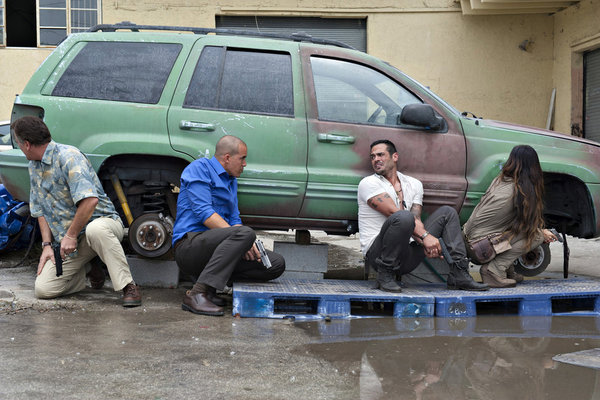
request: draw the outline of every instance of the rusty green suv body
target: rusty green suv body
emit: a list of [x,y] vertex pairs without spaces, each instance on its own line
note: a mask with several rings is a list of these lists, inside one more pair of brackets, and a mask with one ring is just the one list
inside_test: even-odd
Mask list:
[[[134,218],[143,221],[134,226],[139,237],[145,235],[152,224],[168,232],[175,214],[175,200],[181,172],[193,159],[212,155],[216,141],[226,133],[241,137],[248,145],[248,165],[239,181],[239,203],[244,223],[257,228],[282,229],[317,229],[341,235],[358,231],[356,192],[359,180],[372,172],[369,157],[369,144],[376,139],[391,139],[400,151],[399,170],[424,182],[426,213],[444,204],[455,207],[464,223],[515,144],[529,144],[537,150],[544,171],[546,190],[546,223],[574,236],[590,238],[600,235],[598,212],[600,205],[600,147],[596,143],[548,131],[463,116],[430,91],[385,62],[358,51],[296,36],[293,40],[237,35],[214,35],[202,30],[173,28],[179,32],[147,32],[141,26],[101,26],[93,31],[69,36],[42,64],[14,104],[12,120],[28,114],[43,117],[56,141],[79,147],[88,157],[120,210],[110,176],[119,177]],[[14,149],[0,153],[0,179],[14,197],[27,201],[29,194],[27,161],[16,145]],[[145,237],[153,246],[139,244],[142,254],[152,256],[171,246],[167,241],[156,243]]]

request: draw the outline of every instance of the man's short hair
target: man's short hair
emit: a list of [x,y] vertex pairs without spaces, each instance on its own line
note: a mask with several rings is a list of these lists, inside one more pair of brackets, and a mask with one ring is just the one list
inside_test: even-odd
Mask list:
[[52,139],[51,135],[47,126],[40,118],[32,116],[26,116],[14,121],[11,125],[11,127],[20,142],[27,141],[34,146],[43,145],[50,142]]
[[381,144],[385,144],[390,155],[392,155],[397,152],[395,145],[389,140],[385,139],[381,139],[383,140],[377,140],[373,142],[370,146],[370,150],[371,149],[375,146]]
[[232,135],[225,135],[219,139],[216,145],[215,152],[215,157],[221,157],[227,154],[234,155],[238,154],[239,149],[239,145],[241,144],[247,147],[244,141],[237,137]]

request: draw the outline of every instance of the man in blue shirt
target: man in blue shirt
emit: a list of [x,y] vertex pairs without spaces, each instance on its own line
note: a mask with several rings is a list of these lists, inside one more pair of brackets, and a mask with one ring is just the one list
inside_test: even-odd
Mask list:
[[173,241],[176,262],[182,272],[198,278],[192,289],[186,292],[183,300],[182,309],[198,314],[211,315],[223,315],[224,299],[216,295],[216,290],[224,288],[228,282],[237,280],[266,281],[279,277],[285,271],[285,262],[282,256],[271,251],[267,251],[271,264],[270,268],[264,267],[255,244],[256,236],[252,229],[242,225],[238,208],[237,189],[237,180],[246,165],[247,147],[242,140],[234,136],[227,135],[218,140],[213,159],[203,158],[196,160],[186,167],[181,176],[181,185],[177,203],[177,215],[174,228]]

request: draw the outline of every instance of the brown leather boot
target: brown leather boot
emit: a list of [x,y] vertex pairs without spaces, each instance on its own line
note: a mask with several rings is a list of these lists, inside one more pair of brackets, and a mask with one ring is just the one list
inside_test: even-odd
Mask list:
[[139,287],[135,284],[130,282],[123,290],[123,307],[135,307],[141,305],[141,293]]
[[492,288],[506,288],[515,287],[517,282],[513,279],[503,278],[493,273],[487,269],[487,266],[483,266],[480,268],[480,272],[483,282]]
[[522,282],[524,280],[524,276],[523,275],[516,272],[513,264],[506,270],[507,276],[507,278],[512,279],[513,279],[518,283]]

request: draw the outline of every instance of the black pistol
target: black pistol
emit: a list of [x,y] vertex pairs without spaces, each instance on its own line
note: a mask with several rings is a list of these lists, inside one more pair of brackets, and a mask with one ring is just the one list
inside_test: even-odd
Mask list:
[[554,228],[550,228],[549,231],[554,234],[557,238],[557,240],[561,243],[563,243],[563,239],[560,233]]
[[442,250],[442,254],[443,256],[445,261],[450,265],[454,264],[454,261],[447,248],[442,238],[440,238],[442,237],[438,238]]
[[63,261],[61,257],[60,250],[60,243],[54,242],[53,242],[51,246],[53,250],[54,254],[56,270],[56,277],[60,277],[63,273],[62,265]]
[[256,245],[259,251],[262,263],[267,269],[271,267],[272,266],[269,258],[262,242],[260,239],[256,239]]

